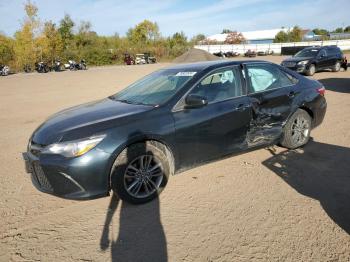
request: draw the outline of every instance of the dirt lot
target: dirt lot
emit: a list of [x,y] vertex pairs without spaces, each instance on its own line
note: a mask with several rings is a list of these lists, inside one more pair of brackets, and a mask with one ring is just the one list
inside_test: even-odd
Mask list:
[[[140,77],[166,65],[159,64],[142,66],[119,66],[91,69],[87,71],[40,74],[19,74],[0,78],[0,166],[0,261],[110,261],[232,261],[350,261],[350,71],[337,73],[325,72],[316,74],[315,78],[321,80],[327,88],[328,111],[323,125],[312,131],[313,140],[303,150],[287,151],[278,147],[255,151],[206,165],[172,177],[160,200],[141,206],[127,205],[111,197],[82,202],[65,200],[38,192],[31,184],[29,176],[25,173],[21,154],[26,148],[27,140],[35,128],[51,114],[66,107],[108,96]],[[266,57],[271,60],[280,61],[280,57]]]

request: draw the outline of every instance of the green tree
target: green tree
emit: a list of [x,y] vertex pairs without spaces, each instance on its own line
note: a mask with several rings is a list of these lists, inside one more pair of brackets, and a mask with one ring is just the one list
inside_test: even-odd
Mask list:
[[200,42],[205,40],[206,38],[204,34],[198,34],[194,36],[193,36],[191,40],[191,42],[194,46],[194,44],[198,44]]
[[292,30],[289,30],[286,32],[282,30],[276,34],[274,41],[274,43],[294,42],[299,42],[301,41],[303,37],[303,33],[300,27],[296,26],[294,26]]
[[316,35],[322,35],[320,36],[327,35],[329,33],[328,30],[319,28],[316,28],[312,30]]
[[177,32],[170,38],[168,38],[169,48],[170,46],[170,53],[169,51],[170,56],[176,56],[180,55],[185,52],[188,48],[189,46],[186,35],[181,31],[182,32]]
[[285,33],[287,32],[281,30],[281,31],[277,33],[273,41],[275,43],[280,43],[289,42],[289,38],[288,33]]
[[155,41],[159,38],[160,34],[158,25],[154,21],[154,23],[148,20],[144,20],[144,21],[140,23],[133,28],[130,28],[127,33],[127,37],[131,43],[138,45],[147,45]]
[[345,27],[344,32],[349,33],[350,33],[350,26],[346,26],[348,27]]
[[66,49],[68,48],[69,44],[73,39],[74,38],[73,29],[75,24],[74,23],[70,16],[67,14],[66,13],[63,19],[61,19],[60,24],[58,30],[61,36],[61,37],[63,44],[63,48]]
[[233,31],[229,29],[223,29],[222,32],[222,34],[226,34],[234,32],[235,31]]
[[44,23],[44,28],[41,37],[39,37],[38,42],[39,48],[40,46],[41,56],[45,59],[43,60],[50,61],[52,64],[56,58],[60,57],[63,50],[63,43],[61,35],[56,27],[56,25],[51,21]]
[[337,28],[332,32],[337,33],[343,33],[344,31],[344,29],[340,27],[338,28]]
[[288,33],[289,37],[289,42],[299,42],[301,41],[303,37],[303,33],[301,28],[297,26],[294,26],[292,30]]
[[13,39],[10,38],[2,34],[0,34],[0,64],[3,65],[7,65],[11,64],[14,59],[14,51],[13,47],[14,43]]

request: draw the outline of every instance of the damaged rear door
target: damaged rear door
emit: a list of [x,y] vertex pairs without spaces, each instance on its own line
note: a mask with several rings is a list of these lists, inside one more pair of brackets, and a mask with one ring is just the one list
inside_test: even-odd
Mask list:
[[244,74],[246,77],[249,96],[251,100],[252,112],[252,118],[247,136],[248,147],[252,147],[267,144],[274,143],[280,139],[282,133],[282,129],[284,125],[291,113],[292,107],[292,100],[295,95],[294,86],[297,80],[283,71],[278,66],[268,63],[258,62],[256,63],[248,63],[244,65]]

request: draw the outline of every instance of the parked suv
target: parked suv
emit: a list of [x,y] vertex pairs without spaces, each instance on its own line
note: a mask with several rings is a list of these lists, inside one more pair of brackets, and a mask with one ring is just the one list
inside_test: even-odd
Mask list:
[[324,47],[309,47],[304,49],[300,51],[292,57],[285,60],[281,63],[281,65],[295,71],[311,76],[317,71],[326,69],[330,69],[334,72],[338,72],[341,67],[341,63],[343,59],[343,54],[341,50],[336,46],[326,46]]

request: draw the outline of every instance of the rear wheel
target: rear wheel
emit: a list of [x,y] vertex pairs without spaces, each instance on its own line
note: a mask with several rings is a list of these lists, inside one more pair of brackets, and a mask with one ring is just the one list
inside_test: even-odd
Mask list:
[[332,71],[335,72],[339,72],[340,71],[341,65],[339,61],[338,60],[332,68]]
[[304,145],[307,143],[310,137],[311,127],[311,118],[309,114],[305,111],[299,108],[290,118],[284,128],[283,132],[283,136],[281,141],[281,145],[285,147],[290,149],[294,149]]
[[111,185],[113,190],[121,199],[134,204],[142,204],[150,201],[158,196],[166,186],[171,169],[169,160],[165,151],[165,147],[156,142],[149,142],[139,143],[132,145],[124,150],[117,158],[114,163],[111,178]]
[[307,70],[306,73],[307,76],[313,76],[315,74],[316,70],[316,68],[314,64],[311,64]]

